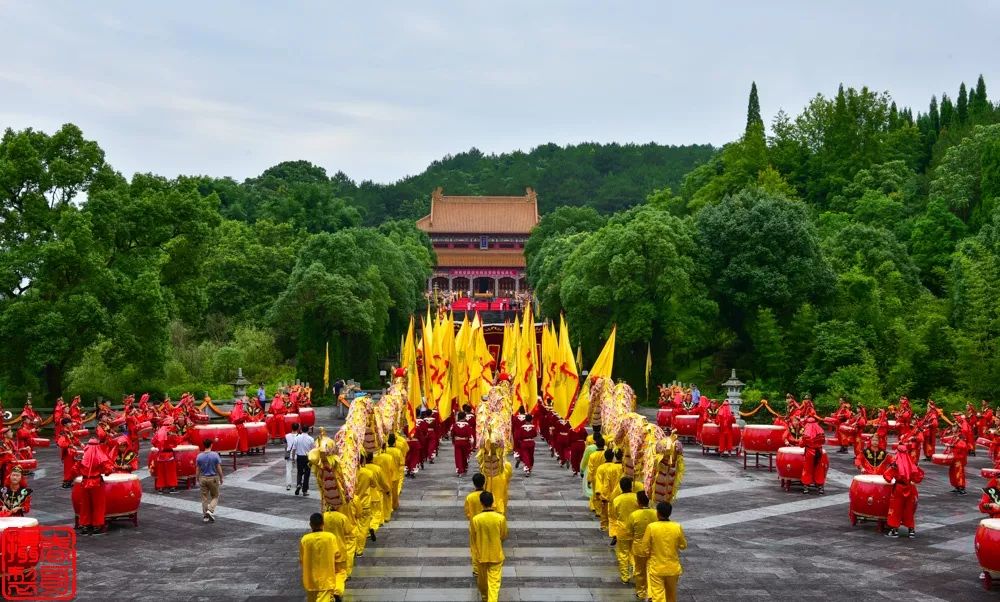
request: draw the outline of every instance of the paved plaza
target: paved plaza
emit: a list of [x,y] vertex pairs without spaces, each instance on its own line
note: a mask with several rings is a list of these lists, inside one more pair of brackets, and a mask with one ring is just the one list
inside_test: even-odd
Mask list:
[[[685,572],[680,581],[681,600],[851,600],[997,600],[1000,593],[981,590],[973,547],[983,457],[970,459],[968,496],[949,494],[946,467],[923,465],[929,476],[921,486],[916,540],[880,537],[873,524],[850,527],[847,488],[854,471],[848,456],[832,454],[830,477],[825,497],[780,490],[775,473],[742,469],[742,460],[706,456],[688,445],[687,470],[673,517],[684,526],[690,547],[682,555]],[[285,491],[283,459],[275,445],[265,458],[242,459],[238,472],[227,474],[216,524],[202,524],[198,491],[167,495],[154,494],[151,481],[142,470],[144,494],[138,527],[116,523],[109,534],[78,539],[78,600],[232,601],[303,600],[297,556],[297,540],[307,529],[307,516],[318,509],[317,492],[304,499]],[[512,483],[502,600],[545,601],[567,600],[634,601],[632,589],[619,582],[612,549],[587,510],[579,479],[557,465],[540,441],[534,476],[527,478],[518,470]],[[399,510],[358,562],[345,599],[359,601],[478,600],[470,565],[462,500],[471,487],[470,478],[455,478],[451,444],[444,442],[437,462],[406,483]],[[69,492],[58,487],[61,473],[55,448],[39,450],[41,469],[30,485],[35,489],[32,513],[44,524],[73,523]],[[328,409],[318,409],[318,423],[333,428],[338,424]]]

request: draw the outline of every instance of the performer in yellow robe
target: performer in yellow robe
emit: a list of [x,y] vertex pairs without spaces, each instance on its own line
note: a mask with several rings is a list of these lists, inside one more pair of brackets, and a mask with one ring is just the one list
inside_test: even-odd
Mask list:
[[632,492],[633,480],[629,477],[621,477],[620,482],[620,491],[625,491],[616,495],[611,503],[609,515],[609,531],[615,542],[615,553],[622,583],[628,583],[632,576],[631,541],[630,536],[625,533],[624,525],[627,518],[634,510],[638,509],[638,501],[636,492]]
[[476,567],[478,589],[483,602],[498,602],[501,583],[503,563],[505,559],[501,543],[507,538],[508,532],[505,516],[493,509],[494,501],[493,496],[488,490],[479,495],[484,510],[474,516],[470,524],[470,548]]
[[[348,558],[354,555],[353,532],[354,527],[346,515],[338,511],[323,512],[324,531],[333,534],[337,540],[337,554],[335,560],[335,581],[334,596],[340,596],[344,595],[345,585],[348,574],[347,568]],[[352,541],[350,545],[347,544],[349,536]]]
[[354,506],[354,512],[356,519],[357,533],[356,537],[357,555],[362,556],[365,550],[369,536],[374,540],[374,531],[371,527],[372,521],[372,502],[371,491],[374,486],[373,480],[374,474],[362,466],[357,471],[354,496],[351,502]]
[[394,497],[398,499],[397,486],[399,467],[394,458],[387,450],[384,445],[382,451],[374,456],[374,464],[379,467],[388,486],[388,489],[383,496],[382,503],[382,508],[383,522],[389,522],[396,504],[394,504]]
[[302,570],[302,582],[307,594],[307,602],[340,602],[341,596],[335,593],[337,580],[336,576],[337,538],[331,533],[324,531],[324,516],[319,513],[315,513],[310,516],[311,532],[303,536],[300,541],[299,559]]

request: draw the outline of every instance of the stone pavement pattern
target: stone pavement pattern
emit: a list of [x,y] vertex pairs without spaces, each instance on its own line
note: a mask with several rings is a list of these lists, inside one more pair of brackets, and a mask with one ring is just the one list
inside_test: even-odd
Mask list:
[[[685,572],[680,581],[681,600],[811,600],[997,600],[1000,593],[981,590],[972,540],[980,515],[976,510],[983,457],[971,459],[968,497],[950,495],[946,467],[923,465],[929,476],[922,485],[916,540],[884,538],[870,524],[851,527],[847,519],[847,486],[854,471],[847,457],[831,453],[832,469],[825,497],[782,492],[774,472],[742,470],[742,460],[707,457],[688,445],[687,470],[673,517],[685,526],[689,547],[683,554]],[[147,477],[138,528],[116,523],[106,536],[81,537],[78,543],[78,600],[233,601],[303,600],[296,547],[310,513],[318,509],[317,493],[303,499],[284,490],[284,467],[278,447],[272,446],[265,459],[242,459],[239,471],[226,476],[217,523],[202,524],[198,491],[166,495],[155,494]],[[631,589],[619,583],[612,550],[585,506],[579,478],[558,467],[540,441],[533,477],[517,471],[511,485],[510,530],[501,599],[507,601],[601,600],[609,602],[635,600]],[[470,478],[455,478],[452,448],[444,441],[438,461],[406,483],[399,510],[369,547],[348,584],[347,600],[478,600],[470,567],[462,502],[471,485]],[[69,492],[57,486],[61,473],[55,448],[39,450],[41,471],[30,483],[34,490],[33,514],[44,524],[73,523]],[[328,409],[318,409],[318,422],[332,428],[339,424]]]

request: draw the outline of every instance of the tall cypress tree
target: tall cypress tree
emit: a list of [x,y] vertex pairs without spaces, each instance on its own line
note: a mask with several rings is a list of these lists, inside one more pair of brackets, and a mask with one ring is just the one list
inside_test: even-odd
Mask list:
[[748,103],[747,118],[745,132],[749,133],[752,130],[754,125],[756,125],[763,129],[763,123],[760,112],[760,107],[757,88],[755,82],[752,82]]
[[936,96],[932,96],[928,116],[930,120],[932,127],[935,132],[939,132],[941,127],[938,103]]
[[940,107],[940,123],[942,129],[949,127],[952,122],[954,114],[954,105],[950,98],[944,92],[942,95]]
[[970,95],[970,114],[974,119],[979,118],[988,113],[989,105],[984,78],[980,75],[974,90]]
[[965,124],[968,120],[969,110],[968,112],[969,100],[966,86],[963,81],[960,86],[960,87],[956,105],[956,116],[959,124]]

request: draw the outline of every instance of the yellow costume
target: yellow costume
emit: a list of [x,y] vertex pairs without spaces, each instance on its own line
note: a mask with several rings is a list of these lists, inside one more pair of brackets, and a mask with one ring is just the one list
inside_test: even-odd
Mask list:
[[[380,469],[388,486],[387,491],[383,496],[382,506],[383,522],[390,522],[394,506],[393,493],[396,492],[398,473],[398,467],[392,455],[387,452],[382,452],[374,456],[373,461]],[[398,492],[395,497],[398,499]]]
[[508,490],[513,471],[512,465],[504,459],[503,470],[500,474],[492,477],[488,476],[486,478],[485,490],[491,492],[494,497],[494,503],[493,508],[498,512],[502,514],[506,514],[506,509],[508,497]]
[[393,477],[393,485],[391,493],[392,509],[394,510],[399,508],[399,498],[405,476],[405,454],[397,447],[387,447],[386,451],[392,458],[396,467],[396,471]]
[[309,602],[331,602],[336,586],[336,570],[335,566],[337,551],[337,544],[336,537],[331,533],[323,531],[309,533],[303,536],[300,541],[300,563],[302,567],[302,581]]
[[480,499],[480,495],[483,491],[477,490],[468,494],[465,500],[464,505],[465,515],[470,522],[474,516],[480,513],[483,509]]
[[657,520],[657,515],[654,509],[644,508],[633,511],[624,522],[623,532],[631,543],[631,553],[634,572],[634,581],[637,598],[644,600],[647,598],[647,572],[648,556],[642,554],[641,547],[644,534],[647,526]]
[[506,519],[503,514],[490,509],[473,516],[470,525],[470,547],[473,560],[476,568],[478,588],[483,602],[498,602],[501,583],[503,562],[505,558],[502,545],[508,534]]
[[615,550],[621,581],[627,584],[632,575],[631,546],[630,536],[624,529],[625,521],[639,506],[636,493],[624,493],[615,497],[610,507],[610,535],[617,538]]
[[[334,568],[335,576],[335,585],[333,593],[338,596],[343,595],[347,576],[348,555],[353,556],[353,540],[349,550],[347,543],[348,532],[353,528],[348,519],[343,513],[336,511],[323,512],[324,522],[324,531],[333,534],[336,539],[336,552]],[[353,532],[350,537],[353,539]]]
[[611,501],[611,494],[617,486],[623,472],[623,468],[621,464],[613,462],[606,462],[598,467],[595,477],[595,497],[600,496],[599,514],[600,516],[600,526],[602,530],[609,531],[609,505]]
[[593,493],[590,499],[589,507],[595,514],[599,514],[599,498],[594,487],[597,469],[605,463],[604,450],[595,450],[590,456],[588,460],[586,477],[589,487]]
[[670,521],[658,520],[647,527],[639,550],[649,558],[647,566],[648,596],[655,602],[676,602],[677,580],[682,573],[678,551],[686,549],[686,540],[680,525]]
[[373,473],[363,467],[358,469],[354,495],[352,502],[357,524],[357,554],[363,554],[365,550],[369,531],[371,527],[372,517],[371,491],[373,487]]

